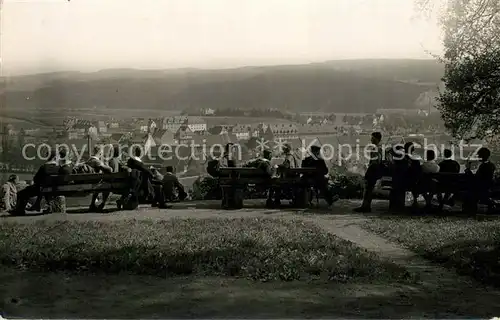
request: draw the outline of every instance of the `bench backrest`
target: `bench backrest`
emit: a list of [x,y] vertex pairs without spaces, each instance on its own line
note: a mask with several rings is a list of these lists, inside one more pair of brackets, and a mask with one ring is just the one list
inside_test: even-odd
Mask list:
[[[234,177],[243,178],[266,177],[269,175],[258,168],[236,167],[228,167],[230,168],[223,167],[225,168],[220,168],[219,177]],[[284,173],[287,175],[313,174],[315,174],[320,171],[312,166],[307,168],[293,168],[283,169],[282,173]]]
[[259,168],[236,167],[225,167],[219,169],[219,177],[223,178],[226,177],[251,178],[256,177],[262,177],[269,176]]
[[47,178],[45,182],[46,185],[54,186],[55,185],[80,184],[89,184],[98,183],[103,181],[110,182],[114,182],[123,181],[128,179],[128,172],[118,172],[116,173],[107,173],[103,174],[99,173],[71,174],[69,175],[52,175]]
[[422,177],[428,179],[432,179],[436,180],[441,184],[468,184],[470,183],[473,176],[463,173],[453,173],[440,172],[436,173],[422,173]]
[[48,177],[42,189],[42,193],[46,194],[75,196],[80,195],[82,196],[94,192],[127,192],[129,189],[129,181],[127,172],[118,172],[120,173],[97,174],[93,173],[89,174],[53,175]]

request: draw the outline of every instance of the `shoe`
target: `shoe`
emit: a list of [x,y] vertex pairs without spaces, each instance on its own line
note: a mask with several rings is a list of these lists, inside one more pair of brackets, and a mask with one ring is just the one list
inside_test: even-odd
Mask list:
[[359,213],[369,213],[371,212],[371,208],[370,208],[358,207],[360,208],[356,208],[352,211]]
[[339,200],[341,198],[337,195],[334,195],[330,201],[329,206],[333,205],[333,204]]
[[22,216],[26,215],[26,212],[24,211],[13,209],[15,210],[12,210],[8,211],[10,215],[15,216]]
[[33,212],[38,212],[42,211],[41,208],[42,207],[37,206],[36,207],[32,207],[26,208],[26,211]]

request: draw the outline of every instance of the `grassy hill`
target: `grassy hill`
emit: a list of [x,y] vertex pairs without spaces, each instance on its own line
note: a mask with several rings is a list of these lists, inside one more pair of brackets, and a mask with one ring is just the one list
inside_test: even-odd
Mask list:
[[4,78],[0,99],[6,109],[70,109],[95,107],[114,109],[139,109],[180,110],[189,108],[278,108],[293,111],[356,112],[372,112],[379,108],[415,108],[415,101],[422,92],[436,89],[444,68],[433,60],[346,60],[302,65],[262,67],[247,67],[234,69],[212,70],[185,69],[165,70],[144,70],[120,69],[104,70],[92,73],[62,72]]

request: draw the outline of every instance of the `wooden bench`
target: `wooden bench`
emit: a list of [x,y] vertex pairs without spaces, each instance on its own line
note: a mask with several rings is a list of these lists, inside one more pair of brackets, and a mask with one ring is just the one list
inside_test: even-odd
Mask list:
[[[467,195],[471,190],[471,186],[473,186],[473,181],[474,177],[468,174],[462,173],[450,173],[440,172],[438,173],[423,173],[419,179],[415,190],[405,190],[408,191],[415,191],[419,194],[423,194],[429,192],[433,194],[453,194],[458,199],[464,201]],[[382,189],[388,191],[392,190],[392,177],[384,176],[381,181]],[[500,185],[492,187],[489,197],[493,199],[496,199],[500,197]],[[463,203],[462,210],[467,211],[466,203]]]
[[243,207],[244,194],[247,187],[252,186],[260,187],[267,191],[272,188],[281,190],[291,188],[293,192],[288,197],[294,201],[295,205],[302,208],[306,207],[308,203],[310,186],[314,185],[314,179],[311,178],[307,179],[303,178],[312,174],[316,174],[317,168],[300,168],[282,169],[280,172],[280,177],[271,177],[265,172],[258,168],[251,168],[235,167],[233,168],[220,168],[218,178],[219,184],[222,189],[222,204],[223,208],[239,209]]
[[124,194],[128,193],[130,187],[129,176],[129,172],[119,172],[117,173],[93,174],[50,175],[42,187],[41,193],[48,196],[81,197],[97,192],[111,192],[117,194]]

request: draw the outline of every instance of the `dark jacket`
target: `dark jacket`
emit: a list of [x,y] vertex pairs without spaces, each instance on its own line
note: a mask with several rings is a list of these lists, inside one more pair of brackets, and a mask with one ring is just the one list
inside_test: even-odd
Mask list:
[[329,171],[327,166],[325,160],[318,157],[317,157],[310,156],[305,158],[302,162],[301,167],[306,168],[315,168],[319,170],[318,176],[322,176],[327,175]]
[[176,190],[180,199],[180,200],[184,200],[187,195],[186,194],[183,185],[179,182],[178,178],[175,174],[167,172],[163,177],[163,191],[167,198],[170,198],[166,200],[172,200],[174,197],[174,193]]
[[[488,161],[480,164],[474,176],[474,185],[475,189],[483,191],[488,190],[493,186],[494,174],[496,169],[494,164]],[[466,173],[473,174],[469,169]]]
[[440,171],[440,172],[451,173],[459,173],[460,171],[460,165],[457,161],[450,159],[445,159],[439,163]]
[[60,174],[60,167],[55,161],[51,161],[46,163],[42,165],[36,173],[33,179],[34,186],[35,185],[36,185],[40,186],[45,184],[47,180],[47,178],[51,175],[56,175]]

